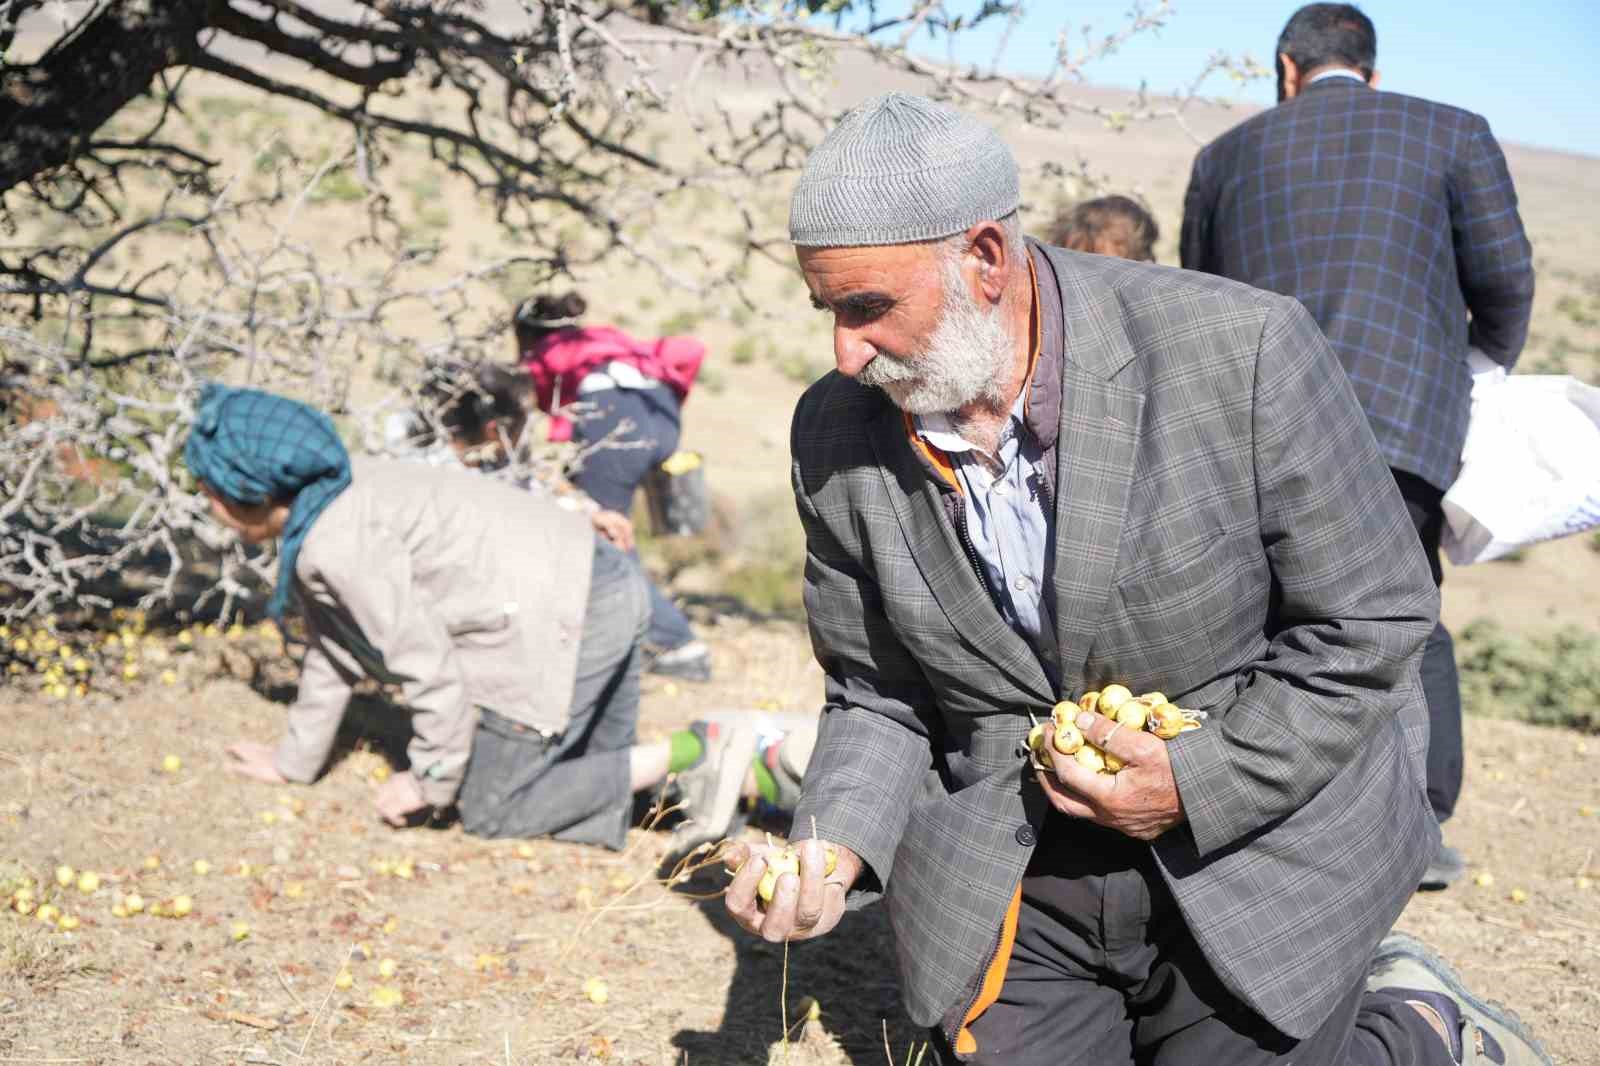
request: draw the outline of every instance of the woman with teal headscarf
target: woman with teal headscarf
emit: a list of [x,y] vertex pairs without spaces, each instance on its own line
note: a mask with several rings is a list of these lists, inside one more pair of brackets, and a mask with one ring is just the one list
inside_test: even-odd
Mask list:
[[595,534],[584,517],[523,491],[470,473],[396,461],[351,459],[329,417],[301,403],[256,390],[210,385],[204,390],[184,457],[220,521],[251,543],[279,540],[279,572],[268,611],[280,618],[293,599],[306,624],[307,650],[286,733],[276,747],[248,741],[232,745],[233,770],[274,783],[314,781],[330,755],[353,683],[365,676],[398,687],[413,715],[408,771],[391,775],[374,798],[381,817],[397,826],[426,811],[458,806],[465,829],[483,836],[543,836],[622,848],[636,791],[657,788],[669,772],[678,772],[690,811],[723,819],[736,807],[755,748],[752,730],[699,725],[656,744],[636,745],[641,644],[650,611],[647,583],[630,558]]

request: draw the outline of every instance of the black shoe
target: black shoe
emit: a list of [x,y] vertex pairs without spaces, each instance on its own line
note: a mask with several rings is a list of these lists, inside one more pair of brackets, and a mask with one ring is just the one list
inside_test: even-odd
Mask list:
[[1463,876],[1466,866],[1464,859],[1459,851],[1444,844],[1441,840],[1419,883],[1419,889],[1432,891],[1445,889]]

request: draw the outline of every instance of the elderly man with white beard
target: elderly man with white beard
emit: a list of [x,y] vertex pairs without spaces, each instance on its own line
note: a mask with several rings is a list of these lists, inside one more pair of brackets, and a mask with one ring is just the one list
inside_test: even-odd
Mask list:
[[[800,873],[782,872],[767,903],[757,893],[773,851],[745,842],[729,847],[728,912],[769,942],[825,936],[848,907],[886,898],[906,1008],[948,1062],[1042,1066],[1072,1063],[1417,1064],[1548,1061],[1509,1012],[1474,996],[1420,943],[1389,934],[1439,836],[1424,790],[1425,712],[1417,675],[1419,651],[1437,616],[1438,597],[1402,502],[1337,358],[1296,301],[1212,277],[1042,246],[1020,235],[1018,167],[994,131],[968,116],[924,99],[891,92],[849,112],[809,158],[791,201],[790,232],[814,305],[832,317],[836,367],[801,398],[792,425],[792,480],[807,543],[804,593],[814,651],[825,673],[825,706],[795,819]],[[1031,769],[1026,740],[1032,718],[1113,682],[1208,712],[1204,726],[1167,742],[1085,710],[1075,724],[1123,766],[1100,775],[1066,758]]]

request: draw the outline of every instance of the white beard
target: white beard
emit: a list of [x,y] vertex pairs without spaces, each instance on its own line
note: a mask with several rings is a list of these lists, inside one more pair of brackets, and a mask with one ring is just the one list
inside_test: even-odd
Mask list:
[[960,259],[940,255],[944,297],[939,322],[923,349],[904,357],[879,352],[855,377],[861,384],[882,388],[898,408],[915,415],[952,413],[981,401],[997,406],[1003,402],[1004,378],[1014,351],[1014,337],[998,307],[984,308],[970,293],[960,273]]

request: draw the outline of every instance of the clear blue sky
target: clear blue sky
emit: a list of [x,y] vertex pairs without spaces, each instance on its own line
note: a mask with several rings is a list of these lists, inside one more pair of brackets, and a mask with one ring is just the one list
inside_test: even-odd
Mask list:
[[[1600,156],[1600,4],[1593,0],[1372,0],[1357,4],[1376,24],[1381,88],[1445,102],[1484,114],[1500,139]],[[1173,91],[1194,75],[1214,50],[1250,55],[1270,70],[1273,46],[1284,23],[1300,3],[1271,0],[1172,0],[1173,13],[1160,35],[1142,35],[1084,71],[1088,80],[1099,85],[1136,87],[1144,78],[1152,91]],[[1055,32],[1070,19],[1077,28],[1088,23],[1103,34],[1126,24],[1127,0],[1027,0],[1025,19],[1012,35],[1003,67],[1017,74],[1041,72],[1052,62]],[[999,21],[971,33],[956,58],[988,67],[1001,29]],[[1274,86],[1269,78],[1246,87],[1243,98],[1266,106],[1275,102]],[[1204,91],[1221,95],[1235,91],[1229,80],[1215,77]],[[918,47],[943,58],[944,44]],[[952,12],[970,6],[960,0],[950,0]]]

